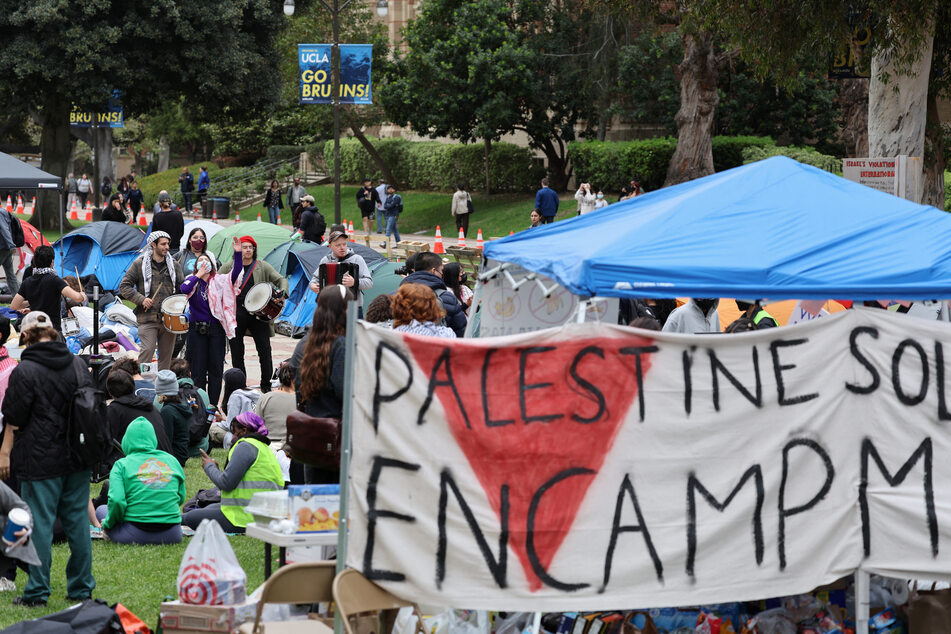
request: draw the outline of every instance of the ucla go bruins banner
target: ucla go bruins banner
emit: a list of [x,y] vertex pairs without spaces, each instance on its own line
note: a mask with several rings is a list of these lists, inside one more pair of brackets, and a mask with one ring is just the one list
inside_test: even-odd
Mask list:
[[[313,104],[332,103],[331,96],[332,83],[331,68],[332,44],[298,44],[300,104]],[[372,44],[340,44],[340,61],[339,102],[345,104],[372,104],[372,87],[371,80],[372,58]]]
[[356,329],[348,564],[395,593],[425,604],[527,611],[595,610],[739,601],[801,593],[862,568],[888,576],[948,579],[951,565],[951,473],[951,407],[948,383],[951,331],[947,324],[860,308],[801,325],[733,335],[675,335],[594,324],[577,324],[523,335],[473,340],[426,339],[362,323]]

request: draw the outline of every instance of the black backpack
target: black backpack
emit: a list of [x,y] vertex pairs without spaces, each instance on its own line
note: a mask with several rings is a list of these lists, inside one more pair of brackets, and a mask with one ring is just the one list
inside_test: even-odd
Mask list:
[[69,408],[68,415],[67,438],[73,455],[83,468],[90,468],[107,461],[112,451],[113,444],[111,435],[107,422],[105,393],[83,377],[82,373],[87,367],[79,358],[73,360],[75,374],[77,379],[77,388],[74,393]]
[[197,388],[189,385],[180,385],[179,390],[179,396],[184,404],[189,407],[191,416],[189,426],[189,446],[193,447],[199,444],[207,435],[210,428],[207,413],[203,404],[203,401]]
[[18,218],[17,218],[12,214],[8,214],[10,218],[10,230],[13,243],[15,247],[23,247],[25,244],[25,237],[22,226]]

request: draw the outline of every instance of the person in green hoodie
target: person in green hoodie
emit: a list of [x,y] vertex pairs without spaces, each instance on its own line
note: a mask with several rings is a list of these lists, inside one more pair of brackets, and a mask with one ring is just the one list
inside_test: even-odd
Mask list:
[[151,423],[145,417],[138,417],[130,423],[122,440],[122,449],[125,455],[113,465],[110,473],[108,503],[97,508],[95,513],[102,523],[105,536],[116,543],[148,545],[174,544],[182,541],[180,506],[186,501],[185,476],[182,468],[171,454],[157,449],[157,438]]
[[181,466],[185,466],[189,452],[189,430],[191,419],[191,410],[189,406],[183,403],[179,395],[179,384],[176,376],[171,370],[160,370],[155,378],[156,408],[160,411],[165,427],[166,434],[172,446],[172,455],[177,459]]

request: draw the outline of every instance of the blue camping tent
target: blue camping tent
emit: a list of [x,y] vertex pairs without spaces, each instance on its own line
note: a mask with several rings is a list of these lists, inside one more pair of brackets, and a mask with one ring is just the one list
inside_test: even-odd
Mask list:
[[[144,234],[133,226],[111,221],[100,221],[84,225],[65,235],[53,245],[56,257],[54,267],[61,276],[72,274],[77,270],[81,276],[95,274],[104,289],[116,291],[125,272],[138,254],[138,247]],[[62,259],[60,255],[61,244],[63,252]]]
[[933,207],[916,204],[783,157],[774,157],[614,204],[593,213],[522,232],[485,244],[485,254],[494,264],[510,262],[549,277],[579,296],[647,297],[728,297],[786,299],[930,299],[951,297],[951,215]]
[[[276,318],[275,322],[288,322],[295,328],[307,326],[311,323],[316,305],[316,294],[309,289],[309,280],[322,258],[330,253],[329,247],[307,242],[287,241],[272,250],[264,259],[278,270],[289,282],[289,296],[281,314]],[[386,262],[385,257],[368,247],[357,244],[350,244],[352,250],[364,258],[372,274]]]

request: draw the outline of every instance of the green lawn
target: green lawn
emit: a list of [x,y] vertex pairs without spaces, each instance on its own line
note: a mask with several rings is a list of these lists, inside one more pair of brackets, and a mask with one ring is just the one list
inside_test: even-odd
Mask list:
[[[499,194],[488,197],[478,193],[471,193],[475,210],[470,222],[470,238],[474,240],[478,229],[482,229],[484,238],[506,236],[511,231],[521,231],[529,226],[531,212],[534,207],[534,195]],[[451,193],[412,192],[401,192],[404,204],[404,211],[400,216],[398,227],[402,237],[408,238],[413,234],[434,235],[436,226],[441,226],[443,238],[455,240],[457,236],[454,219],[450,212]],[[361,216],[356,204],[357,186],[341,186],[341,217],[353,221],[355,230],[362,230]],[[308,189],[308,193],[314,196],[318,207],[329,225],[333,222],[334,209],[332,184]],[[573,217],[576,211],[576,205],[572,194],[562,194],[558,219]],[[268,218],[266,209],[260,204],[240,212],[242,221],[255,220],[259,212],[265,222]],[[286,208],[282,213],[282,223],[290,226],[290,213]]]
[[[168,597],[176,598],[177,592],[176,582],[178,569],[189,538],[185,538],[181,544],[172,546],[137,546],[119,545],[101,540],[93,540],[93,572],[98,586],[92,595],[113,604],[119,601],[154,629],[157,623],[160,603]],[[63,543],[53,545],[53,561],[51,570],[52,592],[47,608],[20,608],[11,606],[12,599],[23,591],[28,576],[19,570],[16,581],[18,592],[0,593],[0,629],[25,619],[31,619],[67,608],[65,570],[69,552],[68,546]],[[242,536],[232,536],[230,541],[238,559],[248,576],[249,593],[263,582],[263,542]],[[185,468],[187,493],[190,498],[199,488],[211,488],[211,483],[201,469],[200,458],[191,458]],[[215,449],[212,454],[221,465],[226,457],[224,450]],[[98,491],[98,485],[93,485],[94,491]]]

